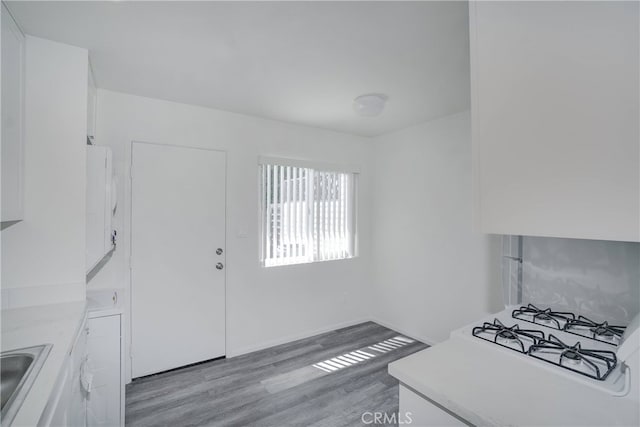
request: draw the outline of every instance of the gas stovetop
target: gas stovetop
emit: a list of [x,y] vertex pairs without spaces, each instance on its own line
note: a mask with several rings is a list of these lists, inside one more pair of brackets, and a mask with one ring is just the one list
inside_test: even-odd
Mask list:
[[484,342],[495,349],[504,349],[509,353],[522,358],[523,361],[551,370],[556,373],[611,392],[618,392],[624,387],[625,377],[625,370],[616,357],[616,350],[625,327],[610,325],[606,322],[598,323],[584,317],[567,312],[558,312],[545,308],[529,305],[505,310],[482,321],[454,332],[457,335],[461,334],[474,342]]

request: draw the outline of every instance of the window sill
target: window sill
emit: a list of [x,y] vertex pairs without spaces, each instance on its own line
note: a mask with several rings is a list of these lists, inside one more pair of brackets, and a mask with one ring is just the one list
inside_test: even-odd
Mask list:
[[316,264],[321,265],[319,264],[324,264],[330,262],[351,261],[360,257],[356,255],[351,257],[334,259],[320,260],[307,261],[291,263],[281,264],[277,264],[267,265],[263,262],[260,263],[261,267],[267,269],[286,267],[291,267],[307,265]]

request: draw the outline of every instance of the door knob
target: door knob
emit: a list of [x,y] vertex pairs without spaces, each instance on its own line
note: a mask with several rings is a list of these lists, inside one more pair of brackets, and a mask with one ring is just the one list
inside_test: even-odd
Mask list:
[[216,269],[221,270],[225,267],[224,266],[221,262],[218,262],[216,265]]
[[216,251],[217,256],[218,255],[221,255],[223,253],[223,249],[222,248],[218,248]]

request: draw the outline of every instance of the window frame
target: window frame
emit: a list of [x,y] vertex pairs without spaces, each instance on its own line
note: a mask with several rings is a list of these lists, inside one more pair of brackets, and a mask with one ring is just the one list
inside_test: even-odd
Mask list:
[[[259,156],[258,161],[258,199],[259,207],[258,211],[259,223],[259,264],[264,268],[281,267],[324,262],[329,261],[342,261],[357,258],[359,254],[358,234],[359,220],[358,202],[359,198],[359,181],[360,171],[358,167],[345,165],[340,165],[303,160],[273,157],[267,157]],[[265,227],[268,223],[266,219],[267,214],[264,210],[268,208],[265,203],[267,195],[265,189],[267,185],[263,182],[265,174],[263,170],[266,165],[307,169],[311,171],[314,178],[316,173],[333,173],[346,174],[350,176],[350,196],[346,203],[350,205],[350,211],[348,215],[351,227],[347,233],[347,237],[350,241],[349,245],[350,255],[345,257],[331,258],[324,258],[320,256],[319,239],[313,239],[312,252],[310,257],[306,255],[298,257],[295,261],[279,263],[270,263],[269,260],[274,258],[267,258],[266,254],[267,240],[267,231]],[[314,205],[313,214],[308,212],[307,222],[317,217],[315,204],[317,199],[314,195],[312,201]],[[307,183],[307,191],[309,191],[309,183]],[[316,231],[311,231],[312,236]],[[306,199],[306,204],[310,200]]]

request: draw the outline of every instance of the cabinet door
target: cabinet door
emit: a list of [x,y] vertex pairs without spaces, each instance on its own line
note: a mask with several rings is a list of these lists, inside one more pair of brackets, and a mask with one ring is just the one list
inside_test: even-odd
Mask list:
[[69,395],[68,426],[81,427],[86,426],[87,412],[87,393],[82,384],[82,373],[87,359],[88,353],[87,347],[88,341],[88,329],[85,324],[80,332],[71,354],[71,371],[69,377],[71,381]]
[[86,197],[87,208],[86,213],[86,267],[89,272],[102,258],[106,254],[105,249],[108,245],[107,234],[105,229],[108,219],[106,206],[107,202],[107,189],[112,184],[107,179],[107,167],[111,165],[107,158],[108,150],[106,147],[94,146],[87,146],[87,162],[86,166],[87,170]]
[[472,107],[472,134],[474,150],[475,218],[480,230],[487,233],[632,241],[640,241],[640,186],[639,15],[640,2],[491,2],[470,2]]
[[0,7],[1,11],[1,115],[2,119],[1,180],[1,222],[23,220],[23,110],[24,88],[24,37],[16,25],[3,3]]
[[114,186],[113,161],[112,152],[110,148],[106,148],[105,157],[106,158],[105,165],[105,177],[104,200],[103,208],[104,210],[104,216],[103,231],[104,235],[103,248],[103,256],[107,254],[113,248],[112,235],[112,225],[113,213],[112,198],[114,194],[113,184]]
[[70,359],[67,359],[64,364],[62,373],[60,375],[60,382],[57,386],[56,390],[53,395],[50,402],[44,412],[43,417],[39,422],[39,426],[63,427],[69,425],[68,418],[68,412],[70,396],[70,382],[69,377],[70,367]]
[[92,427],[99,426],[116,426],[121,424],[121,417],[122,386],[121,377],[121,315],[115,315],[89,319],[90,334],[89,339],[89,354],[91,370],[93,374],[93,387],[88,399],[88,426]]
[[88,93],[87,106],[87,136],[91,141],[95,141],[96,123],[97,95],[97,91],[90,63],[89,65],[88,74]]
[[87,402],[86,393],[81,384],[81,367],[87,356],[87,341],[88,329],[84,322],[70,352],[66,357],[57,383],[39,421],[38,426],[50,427],[82,427],[86,426],[87,410]]

